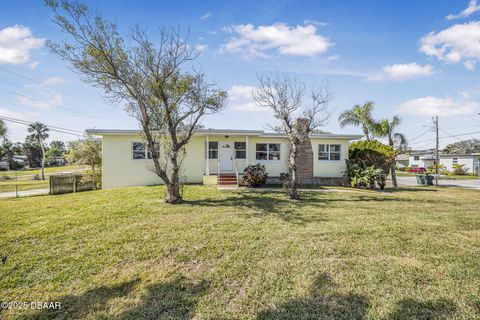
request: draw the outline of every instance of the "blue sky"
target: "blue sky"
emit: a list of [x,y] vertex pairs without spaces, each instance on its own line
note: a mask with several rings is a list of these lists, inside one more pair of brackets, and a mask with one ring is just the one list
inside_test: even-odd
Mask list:
[[[251,99],[250,91],[256,84],[257,74],[272,73],[298,78],[313,87],[327,81],[335,97],[330,106],[333,117],[324,129],[336,133],[361,133],[357,127],[339,129],[337,122],[338,113],[352,106],[372,99],[375,103],[374,117],[381,118],[399,114],[403,120],[401,129],[411,141],[413,148],[433,147],[433,133],[429,132],[414,140],[427,130],[433,114],[439,114],[442,146],[460,139],[480,137],[480,126],[480,85],[479,81],[480,39],[480,7],[475,0],[441,1],[333,1],[85,1],[89,7],[99,9],[107,18],[116,20],[122,32],[126,32],[137,23],[145,27],[154,39],[158,26],[178,25],[184,30],[190,29],[190,41],[202,51],[194,65],[202,68],[208,78],[230,93],[229,105],[222,114],[205,118],[202,124],[215,128],[261,129],[272,120],[269,112],[257,108]],[[66,63],[48,51],[44,44],[45,40],[61,40],[64,36],[50,20],[50,12],[41,1],[2,1],[0,15],[0,115],[32,121],[40,121],[55,126],[81,131],[87,128],[137,128],[136,121],[128,116],[121,106],[113,106],[103,99],[101,91],[81,82],[79,75],[70,71]],[[23,125],[8,124],[12,141],[23,141],[26,133]],[[72,140],[75,136],[51,132],[52,139]]]

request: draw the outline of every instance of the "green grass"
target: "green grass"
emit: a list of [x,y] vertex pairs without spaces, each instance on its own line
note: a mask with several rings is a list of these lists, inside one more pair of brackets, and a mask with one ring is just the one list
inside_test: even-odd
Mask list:
[[163,204],[163,187],[145,187],[95,191],[55,196],[43,196],[0,200],[0,256],[8,256],[7,262],[0,265],[0,301],[60,301],[62,310],[16,310],[0,311],[0,318],[23,319],[157,319],[168,318],[225,319],[469,319],[480,318],[480,192],[472,190],[437,188],[410,188],[388,193],[366,191],[350,192],[302,192],[303,202],[291,202],[280,192],[219,191],[203,186],[188,186],[185,190],[185,203],[175,206]]
[[[443,175],[438,179],[449,180],[478,180],[478,176],[476,175]],[[397,176],[402,177],[413,177],[417,174],[398,171],[397,172]]]
[[[86,170],[87,168],[86,166],[76,165],[70,165],[66,166],[54,167],[49,167],[45,168],[45,172],[46,180],[35,180],[33,179],[35,175],[40,174],[41,169],[25,169],[13,171],[0,171],[0,193],[5,192],[15,192],[16,185],[18,185],[18,191],[23,191],[37,189],[42,189],[49,188],[48,176],[53,174],[66,171],[79,172]],[[5,179],[6,176],[10,179]]]

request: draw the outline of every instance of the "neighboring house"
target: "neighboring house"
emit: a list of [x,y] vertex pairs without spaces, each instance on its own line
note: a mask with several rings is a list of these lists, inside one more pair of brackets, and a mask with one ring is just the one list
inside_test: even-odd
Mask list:
[[[470,174],[471,173],[477,172],[480,165],[480,153],[475,153],[471,154],[439,154],[439,163],[445,166],[445,169],[449,171],[453,171],[453,165],[457,164],[464,165]],[[428,168],[435,164],[435,152],[428,151],[426,152],[411,152],[409,155],[409,166],[413,168],[418,167]]]
[[396,167],[399,168],[404,168],[408,166],[409,164],[409,155],[407,154],[400,154],[396,156]]
[[0,160],[0,170],[6,170],[6,171],[10,170],[10,165],[8,161],[4,160]]
[[[235,185],[237,175],[241,179],[241,174],[247,165],[259,163],[264,164],[270,178],[269,183],[278,182],[279,174],[288,172],[288,147],[285,135],[254,130],[240,130],[200,129],[195,132],[190,141],[186,146],[186,154],[182,162],[183,173],[181,173],[184,182],[189,183],[218,184],[223,176],[235,177]],[[138,130],[102,130],[85,130],[89,134],[102,136],[102,187],[109,188],[130,186],[153,185],[162,183],[161,179],[151,170],[152,163],[149,159],[149,154]],[[362,135],[334,134],[311,134],[309,139],[301,146],[298,162],[298,172],[299,178],[303,184],[345,184],[343,176],[346,166],[345,161],[348,157],[348,148],[351,140],[361,139]]]

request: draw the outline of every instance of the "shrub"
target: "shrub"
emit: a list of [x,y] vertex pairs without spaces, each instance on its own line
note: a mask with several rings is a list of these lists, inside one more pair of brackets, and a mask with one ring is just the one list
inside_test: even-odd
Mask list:
[[254,165],[250,165],[245,168],[243,172],[244,173],[243,177],[243,181],[246,186],[252,188],[261,186],[265,184],[267,180],[268,176],[265,166],[262,164],[256,164]]
[[357,163],[359,160],[364,161],[367,167],[371,166],[377,169],[381,169],[384,173],[388,173],[392,162],[395,161],[395,152],[393,148],[387,145],[383,144],[378,141],[374,140],[368,140],[364,141],[359,141],[351,144],[349,148],[349,159]]
[[367,166],[364,160],[357,160],[356,162],[351,160],[347,160],[347,170],[344,174],[349,178],[351,186],[357,188],[364,187],[368,187],[373,191],[377,185],[382,191],[386,185],[386,176],[381,169],[376,169],[372,166]]
[[[438,167],[438,171],[440,174],[444,174],[448,175],[449,173],[449,172],[443,164],[439,164]],[[427,172],[432,174],[436,172],[436,169],[437,165],[433,165],[427,168]]]
[[464,164],[454,164],[453,167],[453,174],[456,175],[467,175],[468,171],[468,170]]
[[10,166],[10,170],[19,170],[24,168],[25,167],[25,163],[20,161],[17,161],[13,160],[12,162],[11,160]]

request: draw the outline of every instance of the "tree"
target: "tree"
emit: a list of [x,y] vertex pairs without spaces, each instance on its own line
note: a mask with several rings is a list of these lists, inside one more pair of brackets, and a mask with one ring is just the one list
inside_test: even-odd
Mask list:
[[352,109],[344,111],[339,115],[338,119],[340,127],[343,128],[350,125],[355,126],[361,126],[364,134],[367,140],[371,140],[371,133],[374,123],[372,116],[372,110],[374,106],[373,102],[367,102],[362,105],[355,105]]
[[0,119],[0,138],[5,138],[7,134],[7,128],[3,120]]
[[448,154],[461,154],[480,153],[480,140],[478,139],[469,139],[471,140],[466,140],[457,142],[450,144],[445,147],[444,152]]
[[[397,150],[404,150],[407,145],[407,140],[405,135],[396,131],[402,120],[395,114],[391,120],[387,119],[383,119],[378,122],[374,124],[374,134],[379,137],[384,137],[388,139],[388,145]],[[392,183],[394,187],[398,187],[396,176],[395,162],[392,162],[390,172],[391,170]]]
[[6,157],[7,159],[8,164],[9,162],[10,167],[12,167],[13,157],[15,153],[15,145],[9,140],[10,139],[4,138],[0,147],[0,148],[2,152]]
[[37,142],[31,139],[31,137],[27,136],[22,146],[22,149],[25,154],[27,158],[27,162],[30,168],[41,166],[42,152],[42,151],[40,147]]
[[51,141],[49,146],[52,148],[56,149],[60,152],[60,156],[58,157],[62,157],[65,154],[66,150],[65,144],[63,141],[57,140],[53,140],[55,141]]
[[[48,43],[50,49],[72,65],[73,70],[83,75],[83,80],[103,89],[108,97],[113,103],[124,102],[128,112],[138,120],[146,145],[152,156],[151,169],[166,183],[166,194],[165,199],[167,203],[179,203],[182,199],[180,192],[180,179],[181,163],[185,149],[202,117],[218,112],[224,107],[227,95],[225,91],[215,89],[214,84],[207,82],[203,73],[196,71],[193,67],[191,72],[185,72],[186,65],[197,57],[198,53],[194,46],[188,44],[188,37],[183,38],[177,29],[161,29],[157,45],[150,41],[146,33],[138,27],[131,32],[128,44],[120,34],[115,23],[108,21],[98,14],[91,13],[85,5],[65,0],[48,0],[47,4],[51,7],[54,13],[54,22],[71,37],[72,42]],[[161,140],[160,153],[157,146]]]
[[[297,80],[276,78],[276,80],[268,76],[261,76],[259,79],[259,87],[253,92],[253,96],[257,104],[261,107],[269,108],[273,111],[273,115],[276,120],[280,122],[279,126],[270,125],[272,130],[287,135],[287,142],[289,149],[289,187],[287,190],[290,199],[299,199],[299,195],[297,189],[297,158],[299,150],[299,146],[306,140],[312,131],[324,125],[330,116],[327,109],[329,101],[333,97],[326,86],[316,90],[311,89],[308,93],[305,84]],[[310,97],[311,101],[309,108],[301,108],[307,95]]]
[[69,143],[69,150],[67,154],[67,158],[69,162],[77,164],[82,164],[90,166],[92,173],[93,178],[95,184],[96,174],[96,167],[101,165],[102,157],[102,145],[101,140],[92,137],[88,137],[87,139],[73,141]]
[[358,141],[351,144],[349,148],[349,161],[353,163],[357,163],[364,162],[365,166],[369,167],[373,167],[376,169],[381,169],[383,173],[387,173],[391,167],[391,163],[395,161],[395,150],[390,146],[384,144],[376,140],[366,140],[362,141]]
[[27,129],[30,134],[28,137],[33,141],[34,141],[40,146],[41,150],[42,159],[41,160],[41,180],[45,180],[44,170],[45,164],[45,149],[44,142],[49,136],[48,131],[49,131],[48,127],[44,124],[39,122],[35,122],[31,124],[30,124]]

